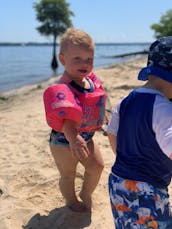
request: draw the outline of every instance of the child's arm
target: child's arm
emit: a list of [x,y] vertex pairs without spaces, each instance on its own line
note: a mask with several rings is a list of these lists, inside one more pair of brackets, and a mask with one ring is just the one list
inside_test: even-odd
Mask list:
[[116,136],[114,134],[110,133],[108,133],[108,136],[111,147],[115,155],[116,155]]
[[65,135],[66,138],[69,142],[69,144],[72,154],[78,158],[79,159],[83,159],[87,158],[89,154],[89,150],[88,149],[87,144],[83,138],[79,135],[76,127],[77,125],[74,121],[70,120],[65,120],[63,126],[62,130]]
[[117,140],[116,138],[119,126],[119,115],[120,103],[122,102],[119,102],[117,106],[115,108],[113,112],[107,127],[107,132],[109,141],[112,149],[115,155],[116,155],[116,140]]

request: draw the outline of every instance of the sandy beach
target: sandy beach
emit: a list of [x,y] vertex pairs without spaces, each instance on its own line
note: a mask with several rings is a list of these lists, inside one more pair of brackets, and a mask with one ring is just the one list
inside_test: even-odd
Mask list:
[[[44,90],[48,84],[54,83],[51,81],[33,86],[28,91],[28,87],[20,90],[11,92],[17,95],[9,97],[10,93],[0,94],[0,125],[1,129],[0,134],[0,229],[90,229],[113,229],[114,227],[109,201],[107,185],[108,176],[115,157],[111,149],[106,135],[101,131],[97,132],[94,138],[99,145],[105,162],[105,167],[99,183],[94,193],[93,198],[97,207],[90,213],[75,213],[68,209],[64,204],[64,200],[58,188],[59,173],[51,156],[48,143],[50,128],[46,125],[42,95]],[[140,68],[146,65],[146,58],[142,58],[119,64],[106,68],[96,69],[94,72],[98,75],[107,91],[112,108],[116,105],[118,101],[130,92],[134,88],[143,84],[143,82],[137,80],[137,75]],[[76,191],[80,187],[83,177],[83,168],[79,165],[77,170],[76,185]],[[169,188],[171,205],[172,205],[172,183]]]

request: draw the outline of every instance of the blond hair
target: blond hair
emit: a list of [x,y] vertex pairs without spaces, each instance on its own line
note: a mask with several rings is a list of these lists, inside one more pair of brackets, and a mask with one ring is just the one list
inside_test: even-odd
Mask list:
[[69,28],[71,29],[67,29],[65,33],[62,36],[60,40],[60,53],[62,53],[71,45],[81,46],[89,50],[94,50],[94,43],[92,39],[89,34],[88,34],[84,31],[79,29]]

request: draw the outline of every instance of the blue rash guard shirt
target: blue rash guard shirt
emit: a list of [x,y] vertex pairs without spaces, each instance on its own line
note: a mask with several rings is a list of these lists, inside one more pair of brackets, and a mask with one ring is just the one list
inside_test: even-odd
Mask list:
[[128,179],[140,181],[147,182],[157,187],[162,188],[167,187],[171,181],[172,171],[172,161],[161,149],[156,139],[154,131],[152,127],[152,122],[153,110],[156,94],[154,93],[139,93],[136,91],[132,91],[121,103],[120,107],[119,116],[119,126],[117,134],[117,155],[116,160],[112,168],[112,173],[113,173],[123,178]]

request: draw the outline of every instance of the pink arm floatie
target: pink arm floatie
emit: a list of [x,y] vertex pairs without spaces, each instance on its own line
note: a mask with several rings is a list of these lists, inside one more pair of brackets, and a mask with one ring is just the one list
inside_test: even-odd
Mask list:
[[82,109],[78,100],[75,95],[71,90],[66,84],[59,84],[48,87],[44,92],[44,96],[43,94],[46,117],[47,122],[50,127],[57,131],[60,131],[63,125],[64,120],[67,119],[72,120],[77,123],[79,124],[81,121],[82,113]]

